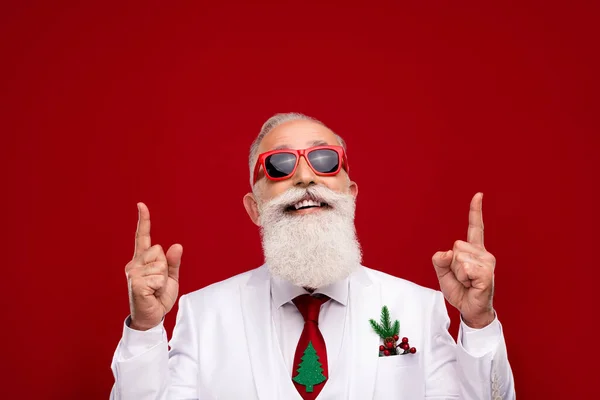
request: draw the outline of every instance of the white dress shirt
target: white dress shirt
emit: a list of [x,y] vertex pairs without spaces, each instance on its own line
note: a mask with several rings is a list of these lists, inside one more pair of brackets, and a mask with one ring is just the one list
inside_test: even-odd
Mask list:
[[[293,363],[297,344],[304,327],[304,318],[292,301],[298,296],[311,293],[282,279],[271,277],[271,300],[273,320],[279,344],[284,361],[291,378],[294,368]],[[315,290],[313,294],[322,294],[331,298],[322,305],[319,315],[319,328],[325,341],[327,351],[329,372],[335,371],[336,363],[341,347],[345,323],[348,300],[348,292],[349,278],[340,281],[323,288]]]

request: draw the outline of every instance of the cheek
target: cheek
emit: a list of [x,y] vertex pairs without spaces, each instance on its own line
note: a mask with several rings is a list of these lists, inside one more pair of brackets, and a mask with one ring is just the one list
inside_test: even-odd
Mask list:
[[269,182],[265,184],[260,188],[261,194],[263,201],[268,201],[280,195],[290,188],[289,180],[284,181],[276,182]]
[[349,179],[341,174],[336,175],[338,176],[333,177],[329,177],[323,181],[323,184],[333,191],[345,193],[349,191]]

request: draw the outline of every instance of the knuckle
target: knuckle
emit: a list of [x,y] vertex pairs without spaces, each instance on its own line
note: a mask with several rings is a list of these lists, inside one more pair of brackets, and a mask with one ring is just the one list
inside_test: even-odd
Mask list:
[[165,282],[165,278],[161,276],[153,276],[149,277],[150,284],[148,285],[150,286],[154,289],[158,290],[158,289],[162,288]]
[[126,268],[125,273],[128,280],[132,280],[137,278],[139,275],[139,268],[135,268],[137,267],[134,265],[132,267],[128,268]]
[[470,276],[476,275],[478,271],[478,267],[475,265],[471,263],[464,263],[464,269],[466,274]]
[[460,271],[462,268],[462,263],[458,261],[456,261],[451,264],[451,270],[455,272],[456,273],[460,272]]
[[130,260],[125,266],[125,270],[126,274],[133,269],[135,265],[134,260]]
[[130,271],[133,271],[138,269],[142,266],[145,265],[141,256],[138,256],[131,260],[128,267]]
[[167,262],[160,260],[162,261],[157,261],[155,264],[157,268],[161,271],[163,271],[167,270],[168,266],[167,267]]
[[461,248],[463,245],[463,241],[461,240],[456,240],[454,243],[453,247],[456,248]]
[[152,291],[156,289],[156,286],[154,281],[154,277],[144,277],[142,281],[139,284],[138,288],[142,288],[147,291]]
[[142,233],[136,232],[135,239],[137,243],[140,243],[142,241],[149,240],[150,236],[150,235],[146,233]]
[[144,279],[145,284],[151,287],[154,287],[156,282],[156,276],[146,276]]

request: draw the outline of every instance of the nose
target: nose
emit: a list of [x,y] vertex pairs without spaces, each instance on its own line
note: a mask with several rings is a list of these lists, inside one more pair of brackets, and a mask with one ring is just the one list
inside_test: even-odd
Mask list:
[[319,178],[310,167],[307,161],[304,156],[301,156],[298,162],[298,165],[293,177],[292,176],[294,186],[307,187],[318,182],[315,181]]

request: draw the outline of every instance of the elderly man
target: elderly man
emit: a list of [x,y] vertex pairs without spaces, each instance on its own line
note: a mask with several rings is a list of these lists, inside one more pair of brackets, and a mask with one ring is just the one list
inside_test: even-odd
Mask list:
[[[253,190],[242,198],[249,217],[260,229],[265,260],[265,265],[181,297],[174,332],[169,343],[161,321],[177,300],[179,272],[183,248],[175,243],[165,254],[160,246],[151,244],[149,210],[143,203],[138,203],[139,215],[134,258],[126,265],[131,314],[127,319],[112,365],[115,381],[111,395],[113,399],[255,399],[278,400],[299,399],[355,400],[378,399],[514,399],[513,375],[507,358],[502,329],[492,306],[495,259],[484,247],[481,192],[475,195],[470,206],[467,241],[456,240],[452,250],[436,253],[432,260],[442,291],[432,290],[361,265],[361,251],[354,227],[355,201],[359,186],[349,178],[349,166],[344,141],[321,122],[301,114],[293,113],[272,116],[265,124],[250,150],[250,182]],[[461,312],[461,321],[457,344],[448,331],[449,319],[443,297]],[[235,343],[235,348],[224,348],[223,343]]]

